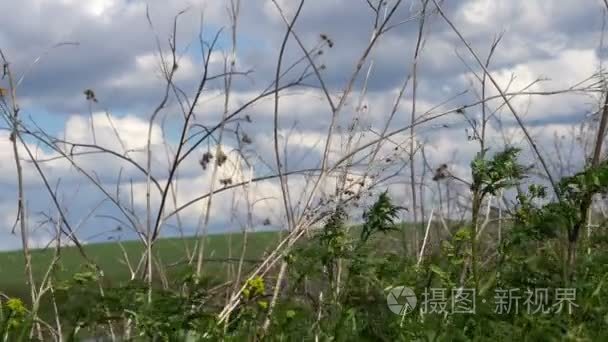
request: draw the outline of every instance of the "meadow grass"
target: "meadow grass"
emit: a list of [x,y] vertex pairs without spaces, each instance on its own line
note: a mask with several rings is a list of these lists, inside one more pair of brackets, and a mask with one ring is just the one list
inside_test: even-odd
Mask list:
[[[136,267],[144,247],[140,241],[124,241],[119,243],[114,242],[97,243],[84,245],[84,249],[89,258],[103,271],[105,281],[116,284],[128,281],[130,274],[124,256],[126,252],[132,266]],[[227,264],[237,264],[243,243],[243,233],[238,233],[208,235],[205,252],[207,260],[206,273],[222,279],[228,270]],[[0,252],[0,292],[10,296],[19,297],[27,301],[30,293],[25,283],[24,260],[22,251]],[[187,262],[187,250],[192,251],[197,239],[192,237],[186,238],[166,238],[160,239],[156,242],[154,251],[156,256],[166,268],[168,273],[175,273],[183,269]],[[256,232],[248,234],[245,258],[247,262],[259,259],[265,251],[270,249],[278,243],[280,236],[280,232]],[[85,270],[86,263],[76,247],[69,246],[61,248],[61,255],[56,272],[58,279],[62,280],[71,277],[74,273]],[[36,281],[40,281],[46,272],[55,252],[52,247],[32,250],[32,265]]]

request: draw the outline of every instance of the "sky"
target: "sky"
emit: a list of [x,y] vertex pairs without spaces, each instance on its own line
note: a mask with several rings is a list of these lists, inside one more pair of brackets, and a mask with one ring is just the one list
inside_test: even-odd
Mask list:
[[[227,0],[150,0],[27,0],[0,2],[0,45],[18,82],[17,95],[23,123],[32,130],[43,130],[53,138],[80,143],[95,143],[145,164],[145,150],[149,121],[164,92],[158,43],[166,57],[176,15],[182,11],[176,26],[176,48],[179,60],[174,82],[192,100],[203,71],[199,34],[209,44],[218,33],[217,42],[209,60],[209,75],[221,74],[231,53],[231,30]],[[601,96],[598,91],[561,91],[597,88],[606,54],[602,35],[606,13],[603,0],[508,0],[465,0],[441,2],[442,10],[484,62],[496,37],[502,37],[487,68],[502,90],[509,92],[529,91],[537,94],[512,98],[512,104],[549,161],[555,178],[575,172],[583,163],[588,134],[581,134],[580,127],[592,127]],[[89,154],[77,155],[78,169],[34,138],[26,138],[78,237],[86,242],[135,238],[121,212],[103,191],[145,220],[146,178],[133,165],[111,155]],[[344,134],[355,119],[362,141],[368,141],[383,129],[403,82],[411,76],[420,22],[416,16],[421,7],[419,0],[403,1],[388,23],[392,29],[383,34],[363,65],[337,122],[330,159],[336,161],[344,152]],[[313,58],[333,99],[338,101],[371,37],[375,15],[366,0],[306,0],[294,28],[304,48],[323,50]],[[416,115],[437,114],[476,102],[482,94],[479,78],[483,71],[457,35],[436,12],[427,15],[416,72]],[[275,4],[269,0],[248,0],[241,3],[238,17],[235,68],[242,74],[234,76],[228,107],[232,112],[254,98],[272,83],[286,26]],[[287,171],[318,167],[332,113],[314,75],[300,85],[281,94],[278,134]],[[470,122],[479,121],[482,106],[475,106],[416,127],[415,144],[424,147],[430,169],[447,162],[453,173],[470,180],[469,162],[479,149],[479,142],[471,137]],[[253,177],[275,174],[272,98],[248,107],[232,122],[221,144],[228,153],[229,163],[220,169],[218,178],[246,179],[250,174],[239,169],[234,128],[253,142],[243,149],[253,166]],[[14,229],[17,212],[17,178],[7,122],[0,121],[0,250],[21,248],[20,231]],[[23,146],[19,149],[24,163],[25,192],[31,245],[45,246],[54,232],[47,219],[59,218],[46,189]],[[183,117],[177,99],[171,97],[152,127],[153,174],[163,186],[167,178],[168,160],[176,152]],[[488,125],[488,145],[494,153],[509,144],[523,148],[523,160],[538,165],[510,111],[498,100],[488,102],[486,110],[494,114]],[[212,181],[212,170],[202,170],[198,160],[211,147],[205,142],[186,159],[178,171],[177,194],[170,202],[168,211],[209,191]],[[254,227],[269,219],[276,229],[284,221],[280,185],[276,179],[251,184]],[[246,212],[231,209],[244,206],[245,196],[228,191],[214,197],[209,231],[237,230],[247,224]],[[194,111],[192,133],[217,123],[224,109],[223,78],[208,82]],[[164,235],[189,234],[198,228],[205,207],[198,202],[165,222]],[[381,160],[397,159],[388,166],[374,165],[374,173],[387,174],[404,166],[406,134],[398,134],[380,150]],[[411,79],[387,131],[406,127],[414,104]],[[402,173],[379,187],[388,188],[399,203],[408,206],[408,175]],[[284,69],[304,57],[301,48],[292,36],[285,46]],[[294,202],[311,186],[303,176],[288,178]],[[276,0],[288,18],[294,16],[299,0]],[[306,65],[302,62],[284,76],[283,83],[296,78]],[[438,201],[431,188],[424,198],[427,209]],[[98,102],[87,102],[83,91],[93,89]],[[489,97],[500,94],[488,81],[486,92]],[[102,188],[95,185],[78,170],[86,170]],[[161,203],[157,192],[152,193],[152,206]],[[322,193],[331,192],[331,184],[322,183]],[[9,87],[4,77],[0,87]],[[423,169],[422,160],[418,160],[418,170]]]

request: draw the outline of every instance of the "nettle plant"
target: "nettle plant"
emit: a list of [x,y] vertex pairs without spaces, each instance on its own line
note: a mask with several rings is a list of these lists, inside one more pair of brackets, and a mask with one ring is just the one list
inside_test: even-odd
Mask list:
[[29,331],[32,325],[32,321],[31,316],[28,312],[24,303],[20,299],[14,298],[10,298],[5,301],[0,300],[0,339],[3,341],[24,341],[28,340]]
[[[602,301],[608,294],[604,284],[608,275],[608,258],[605,227],[605,222],[601,222],[592,238],[590,233],[585,240],[580,239],[580,234],[595,214],[590,207],[590,202],[594,196],[605,194],[608,190],[608,164],[604,162],[596,166],[592,166],[572,176],[562,178],[557,185],[557,199],[547,202],[547,189],[539,185],[530,185],[527,191],[518,193],[518,207],[513,217],[514,221],[510,232],[501,246],[501,253],[496,270],[499,275],[495,285],[504,288],[535,289],[569,289],[576,294],[576,309],[571,314],[551,315],[547,316],[522,314],[511,318],[525,336],[527,328],[530,336],[553,336],[560,339],[565,335],[573,339],[583,337],[605,339],[607,335],[605,324],[608,320],[608,311]],[[548,306],[555,305],[556,298],[549,298]]]
[[[488,158],[484,150],[471,162],[472,178],[471,188],[473,200],[472,221],[458,225],[451,237],[442,241],[440,250],[419,267],[405,271],[416,274],[417,294],[432,288],[446,289],[448,306],[455,290],[467,288],[476,290],[477,309],[474,315],[455,315],[451,314],[425,315],[422,321],[404,320],[412,327],[423,329],[432,340],[440,339],[473,340],[482,338],[517,338],[522,340],[555,339],[605,338],[608,334],[604,326],[608,319],[608,312],[601,299],[608,295],[605,284],[608,274],[607,234],[603,230],[606,222],[599,223],[600,229],[586,239],[580,239],[580,232],[593,214],[588,203],[594,196],[608,192],[608,162],[590,167],[572,176],[565,177],[556,184],[557,193],[553,199],[548,197],[546,186],[538,184],[527,184],[527,190],[521,190],[529,169],[518,162],[519,149],[508,148]],[[576,295],[575,308],[572,312],[561,311],[543,315],[527,312],[523,306],[527,291],[536,289],[569,290]],[[516,187],[516,205],[505,220],[503,238],[498,242],[481,239],[480,230],[489,229],[489,210],[483,210],[488,196],[498,196]],[[517,289],[521,297],[520,309],[499,315],[493,305],[497,289]],[[554,309],[559,304],[554,295],[544,303],[548,309]],[[584,254],[582,247],[587,247]]]

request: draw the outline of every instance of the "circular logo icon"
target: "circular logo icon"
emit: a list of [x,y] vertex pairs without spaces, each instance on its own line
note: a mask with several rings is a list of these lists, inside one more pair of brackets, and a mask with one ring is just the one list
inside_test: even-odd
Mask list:
[[397,286],[390,289],[387,296],[387,305],[389,309],[394,313],[400,315],[404,315],[409,313],[415,309],[417,303],[417,299],[415,294],[411,288],[403,286]]

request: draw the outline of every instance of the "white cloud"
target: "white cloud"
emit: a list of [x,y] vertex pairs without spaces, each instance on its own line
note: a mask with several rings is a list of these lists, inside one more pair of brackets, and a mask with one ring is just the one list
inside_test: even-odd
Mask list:
[[[45,110],[52,119],[38,124],[57,128],[53,135],[74,142],[93,143],[93,136],[82,91],[91,87],[101,100],[94,108],[95,140],[103,147],[128,154],[143,166],[149,116],[163,91],[154,35],[165,45],[172,32],[174,14],[192,4],[191,10],[181,17],[177,29],[180,60],[175,82],[191,99],[203,70],[197,45],[201,10],[204,10],[204,38],[211,39],[218,28],[225,27],[211,58],[210,76],[222,72],[224,59],[231,46],[225,2],[153,1],[149,3],[154,30],[147,25],[144,1],[110,0],[76,1],[72,0],[0,2],[0,13],[10,13],[0,34],[0,48],[7,52],[18,74],[27,69],[33,59],[57,41],[79,41],[81,46],[54,50],[33,67],[19,90],[25,117]],[[598,49],[601,25],[600,4],[584,4],[574,1],[506,1],[470,0],[445,4],[448,13],[483,58],[494,36],[502,31],[506,32],[489,69],[504,89],[519,90],[539,78],[549,78],[527,90],[546,91],[566,88],[592,75],[599,65]],[[366,129],[381,131],[393,105],[400,84],[410,71],[418,24],[414,20],[393,30],[371,55],[375,62],[363,102],[367,110],[356,112],[367,63],[338,119],[332,142],[330,165],[344,153],[341,143],[348,126],[356,116],[362,131],[361,145],[377,137]],[[341,0],[325,1],[308,1],[295,28],[308,49],[320,42],[319,33],[329,33],[336,46],[317,58],[328,66],[322,74],[336,101],[368,41],[373,24],[367,4]],[[438,17],[428,21],[428,35],[419,66],[417,102],[418,115],[463,91],[470,91],[435,109],[435,113],[474,101],[479,85],[455,54],[455,50],[479,73],[463,45]],[[256,67],[246,78],[237,76],[229,105],[230,112],[259,95],[273,80],[279,46],[286,27],[271,2],[242,1],[236,67],[241,71]],[[290,134],[287,155],[289,169],[318,166],[332,113],[313,75],[304,86],[281,93],[279,127],[282,146]],[[274,106],[272,95],[243,111],[254,122],[231,121],[222,145],[230,157],[221,169],[218,178],[242,182],[233,130],[239,123],[239,133],[245,132],[254,139],[247,152],[256,168],[256,176],[272,174],[275,167],[272,138]],[[565,136],[583,113],[594,105],[595,98],[581,95],[518,97],[513,103],[545,150],[550,151],[554,132]],[[468,174],[468,161],[478,149],[478,142],[466,140],[464,116],[455,115],[416,127],[416,143],[424,143],[431,166],[450,161],[454,171],[465,178]],[[118,173],[122,172],[121,200],[128,200],[133,179],[134,206],[140,215],[146,204],[144,175],[137,169],[116,157],[91,154],[77,155],[73,158],[86,170],[94,172],[108,192],[115,192]],[[56,159],[42,164],[53,185],[61,179],[60,196],[71,209],[70,219],[76,221],[103,196],[65,160]],[[178,206],[210,190],[211,172],[198,165],[200,154],[208,148],[205,143],[184,162],[178,174]],[[160,125],[162,119],[172,131],[181,117],[173,96],[152,130],[154,176],[164,185],[167,175],[166,145],[175,148],[176,132],[163,137]],[[0,199],[0,213],[10,222],[14,217],[15,168],[8,133],[0,130],[0,184],[8,189]],[[217,80],[206,87],[195,112],[197,128],[215,126],[224,111],[223,81]],[[254,184],[251,198],[262,199],[255,214],[258,221],[271,212],[278,224],[283,214],[281,191],[276,179]],[[530,155],[525,139],[504,107],[499,115],[506,127],[501,133],[493,121],[487,136],[496,149],[504,144],[503,133]],[[34,168],[24,161],[30,212],[53,209]],[[233,191],[216,196],[212,214],[214,225],[229,222]],[[408,126],[412,100],[411,83],[388,131]],[[409,132],[403,132],[382,147],[377,159],[406,158],[404,150],[394,151],[394,144],[407,142]],[[292,175],[289,180],[293,202],[307,192],[306,178]],[[182,212],[185,221],[195,225],[202,211],[202,202]],[[284,67],[301,57],[300,48],[290,39]],[[42,159],[51,159],[59,155],[28,141],[29,147]],[[407,1],[404,8],[395,15],[397,22],[412,15]],[[335,181],[332,177],[319,187],[322,193],[331,193]],[[294,14],[295,2],[279,1],[289,17]],[[480,119],[479,107],[467,109],[468,117]],[[242,189],[238,189],[236,199],[242,216]],[[377,164],[371,172],[388,172],[385,164]],[[118,113],[110,122],[101,108]],[[108,205],[101,210],[111,215],[118,213]],[[281,84],[293,79],[300,69],[294,71]],[[158,192],[153,192],[152,203],[158,205]],[[489,95],[498,94],[488,85]],[[501,103],[495,100],[490,107],[495,108]],[[82,230],[94,229],[92,224]]]

